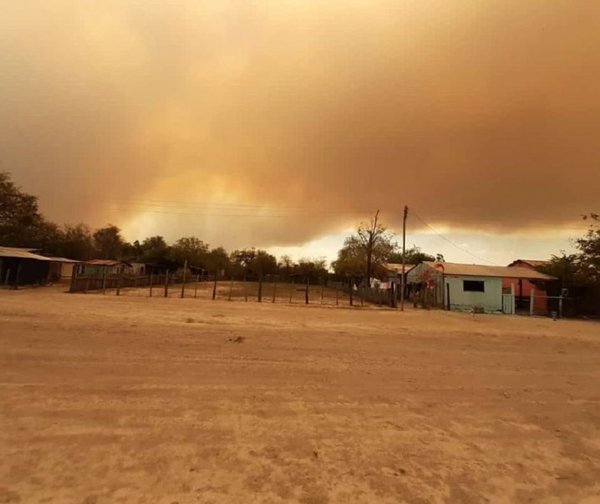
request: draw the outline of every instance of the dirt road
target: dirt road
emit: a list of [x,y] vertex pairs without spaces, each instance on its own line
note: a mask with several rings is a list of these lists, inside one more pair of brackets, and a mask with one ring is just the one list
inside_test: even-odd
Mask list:
[[0,290],[0,502],[101,504],[116,503],[434,503],[600,503],[600,327],[597,323],[439,312],[310,307],[219,301],[64,294],[53,288],[16,292]]

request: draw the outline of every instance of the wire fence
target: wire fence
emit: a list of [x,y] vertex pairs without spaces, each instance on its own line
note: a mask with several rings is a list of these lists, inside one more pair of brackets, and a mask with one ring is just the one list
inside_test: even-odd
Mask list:
[[237,278],[216,273],[199,275],[180,272],[143,275],[131,275],[103,272],[95,275],[73,275],[69,289],[70,293],[100,293],[107,295],[142,297],[185,298],[269,303],[312,304],[335,306],[395,306],[394,292],[390,289],[366,288],[356,284],[352,279],[336,279],[330,276],[316,278],[306,277],[290,277],[278,275],[271,275],[256,279]]

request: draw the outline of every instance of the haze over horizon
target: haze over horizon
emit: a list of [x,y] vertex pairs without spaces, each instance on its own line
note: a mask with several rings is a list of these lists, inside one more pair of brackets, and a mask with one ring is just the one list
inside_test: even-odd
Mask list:
[[[334,256],[344,234],[381,208],[383,223],[399,232],[404,204],[411,208],[409,244],[445,254],[448,260],[506,262],[516,257],[543,258],[568,247],[567,237],[579,236],[584,228],[579,215],[599,210],[600,176],[596,152],[600,139],[600,3],[591,1],[443,0],[247,1],[209,2],[199,1],[147,2],[126,0],[95,2],[40,1],[4,3],[0,26],[0,170],[8,171],[27,192],[39,195],[42,212],[56,222],[85,222],[96,227],[111,222],[121,227],[129,240],[160,234],[171,240],[189,234],[228,248],[256,246],[296,255]],[[425,223],[447,238],[441,240]]]

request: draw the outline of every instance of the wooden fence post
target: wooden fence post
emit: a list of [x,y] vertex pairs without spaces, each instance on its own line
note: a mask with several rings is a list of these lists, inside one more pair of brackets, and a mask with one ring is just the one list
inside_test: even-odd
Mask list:
[[323,304],[324,296],[324,286],[323,279],[321,276],[320,281],[321,285],[319,286],[321,287],[320,294],[320,303]]
[[353,306],[353,289],[354,285],[352,279],[350,279],[349,286],[350,286],[349,291],[349,305],[352,306]]
[[289,303],[292,304],[294,290],[295,288],[295,279],[293,276],[292,281],[292,287],[290,291],[290,296]]
[[305,304],[309,305],[309,292],[310,278],[308,275],[306,280],[305,295]]
[[[563,297],[562,292],[560,293],[558,304],[558,316],[561,320],[563,316]],[[547,304],[547,301],[546,302]]]
[[186,258],[184,265],[182,277],[181,297],[183,299],[185,296],[185,289],[186,275],[188,262]]
[[164,289],[164,297],[167,298],[168,296],[169,278],[169,272],[170,271],[166,270],[165,280]]
[[258,294],[257,292],[258,302],[261,303],[262,301],[262,286],[263,278],[262,274],[260,274],[258,280]]
[[107,294],[106,293],[106,288],[107,272],[107,268],[104,268],[103,274],[102,291],[103,295]]
[[216,299],[217,283],[217,272],[215,271],[214,281],[212,295],[212,300],[214,300]]
[[22,269],[22,263],[19,261],[17,268],[15,280],[15,289],[18,289],[19,285],[21,271]]
[[153,297],[153,274],[154,273],[150,272],[149,279],[149,297]]
[[339,304],[339,287],[336,281],[335,294],[336,306],[340,305]]
[[[119,296],[120,296],[121,280],[122,271],[118,273],[117,282],[116,295]],[[87,291],[87,286],[86,288],[86,293]]]
[[243,281],[244,290],[245,302],[248,302],[248,296],[247,289],[246,276],[244,276]]
[[229,289],[228,300],[229,301],[233,300],[232,299],[232,292],[234,280],[233,276],[231,276]]
[[[79,268],[79,264],[74,264],[73,267],[69,293],[70,291],[71,293],[75,292],[75,288],[77,281],[77,273]],[[5,282],[5,286],[8,280],[8,274],[10,271],[9,269],[7,272],[7,278]]]
[[197,298],[197,290],[198,286],[199,276],[200,275],[196,274],[194,290],[194,298]]
[[532,286],[530,293],[530,316],[533,316],[534,314],[534,306],[535,290]]
[[276,301],[276,293],[278,278],[278,276],[276,276],[274,281],[273,290],[273,294],[272,303],[275,303]]

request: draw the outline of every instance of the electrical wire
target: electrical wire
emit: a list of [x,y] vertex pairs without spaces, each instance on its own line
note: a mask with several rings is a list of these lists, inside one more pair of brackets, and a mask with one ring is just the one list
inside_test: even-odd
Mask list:
[[487,263],[491,265],[496,265],[494,263],[462,247],[453,241],[442,234],[438,231],[421,217],[412,207],[409,212],[415,216],[418,220],[432,231],[440,238],[449,243],[458,249],[465,253],[470,255],[475,258],[479,260]]

